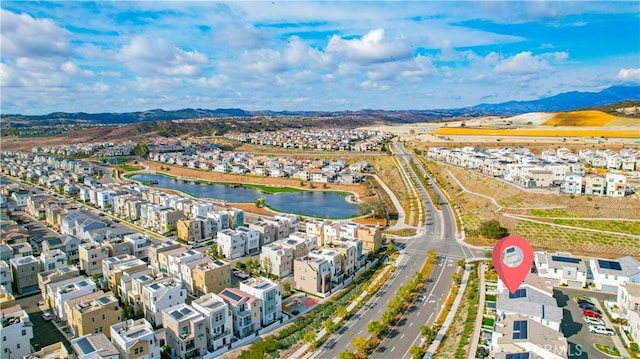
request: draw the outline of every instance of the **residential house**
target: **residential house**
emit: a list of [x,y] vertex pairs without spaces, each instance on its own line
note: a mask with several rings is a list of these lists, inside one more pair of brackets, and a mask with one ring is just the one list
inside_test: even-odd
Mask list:
[[366,253],[374,253],[378,251],[382,246],[382,232],[380,226],[372,226],[361,226],[357,231],[357,238],[362,241],[363,251]]
[[160,350],[160,342],[151,324],[143,318],[136,320],[127,320],[123,322],[116,323],[111,326],[111,342],[116,347],[120,354],[120,359],[157,359],[161,357]]
[[22,358],[27,356],[31,353],[30,341],[33,337],[33,325],[26,311],[18,304],[4,308],[0,308],[0,314],[1,318],[0,325],[0,336],[1,340],[0,351],[0,359]]
[[12,292],[19,295],[35,292],[38,290],[38,279],[37,275],[40,271],[40,265],[37,259],[32,256],[28,256],[9,259],[9,263],[11,267],[13,290]]
[[39,263],[41,270],[46,271],[52,270],[58,268],[67,266],[68,259],[65,253],[58,249],[43,251],[39,257]]
[[596,289],[610,292],[617,293],[620,285],[626,282],[640,283],[640,261],[630,256],[626,256],[616,260],[596,259],[590,259],[589,266],[593,279],[593,283]]
[[553,295],[553,287],[543,279],[535,274],[529,273],[517,291],[511,294],[506,288],[501,280],[498,281],[498,297],[496,301],[496,311],[498,318],[504,315],[521,314],[556,331],[560,331],[560,326],[563,316],[562,309],[558,307],[557,303]]
[[574,288],[584,288],[587,284],[587,266],[582,259],[572,257],[570,253],[560,253],[550,254],[546,252],[539,251],[535,252],[534,261],[537,272],[539,276],[551,281],[553,285],[559,285],[568,286]]
[[294,268],[293,272],[294,276],[294,283],[293,287],[299,290],[309,293],[324,296],[331,292],[331,269],[328,262],[322,258],[314,258],[306,256],[305,257],[294,259]]
[[188,278],[183,275],[183,282],[190,277],[192,281],[192,292],[201,295],[209,293],[218,293],[224,289],[231,286],[231,275],[230,264],[227,262],[209,257],[206,257],[201,260],[186,263],[186,266],[189,267],[191,274]]
[[207,348],[211,351],[215,351],[224,348],[231,342],[233,331],[233,324],[231,312],[227,303],[220,297],[213,293],[208,293],[193,301],[192,305],[195,310],[203,314],[206,320],[207,338]]
[[50,303],[53,304],[52,308],[56,316],[63,321],[67,321],[68,319],[64,310],[64,305],[65,301],[82,296],[89,293],[96,292],[97,290],[95,282],[85,277],[78,277],[47,285],[50,299]]
[[71,340],[71,347],[77,359],[119,359],[119,352],[115,347],[103,333],[99,333],[97,334],[89,334],[81,337],[75,338]]
[[621,174],[607,173],[605,178],[606,182],[606,195],[610,197],[624,197],[626,190],[626,176]]
[[70,359],[70,353],[62,342],[58,342],[44,347],[43,346],[40,350],[32,352],[28,357],[30,359]]
[[625,319],[629,319],[630,312],[635,311],[637,312],[640,311],[640,283],[628,282],[627,283],[621,284],[618,288],[617,303],[622,313],[621,317]]
[[261,309],[261,320],[262,326],[266,326],[282,318],[282,301],[280,285],[264,277],[253,277],[240,282],[240,290],[252,295],[259,299],[260,299]]
[[228,259],[236,259],[241,257],[245,255],[246,241],[246,237],[242,235],[242,233],[232,229],[225,229],[217,232],[217,237],[216,241],[219,249],[224,257]]
[[[510,314],[503,316],[498,316],[494,325],[490,349],[495,358],[500,357],[496,355],[505,355],[503,358],[507,359],[516,358],[508,356],[509,353],[532,353],[524,358],[564,359],[568,357],[568,345],[567,340],[561,332],[541,324],[533,319],[521,314]],[[523,358],[523,356],[518,356],[517,358]]]
[[82,297],[76,298],[71,310],[71,318],[67,318],[73,333],[77,336],[81,336],[92,333],[104,333],[109,338],[111,338],[111,326],[120,322],[123,318],[123,311],[117,299],[110,291],[94,298],[83,300]]
[[585,182],[584,191],[584,195],[603,196],[606,194],[606,184],[605,177],[599,176],[595,174],[587,174],[584,178],[584,184]]
[[78,248],[80,270],[82,270],[86,275],[91,276],[95,273],[102,274],[102,261],[109,257],[109,251],[107,247],[104,247],[95,243],[90,242],[81,244]]
[[207,353],[207,345],[206,320],[203,314],[195,310],[191,305],[184,304],[175,307],[161,310],[162,322],[165,329],[166,340],[166,344],[169,348],[172,357],[186,359],[200,357]]
[[146,319],[155,326],[163,325],[163,318],[162,311],[185,303],[187,296],[187,291],[183,287],[181,283],[172,278],[164,278],[143,286],[142,291],[143,310]]
[[195,219],[181,219],[177,221],[177,239],[188,243],[193,244],[200,241],[203,237],[202,232],[202,221]]
[[48,271],[40,272],[37,274],[38,286],[40,290],[43,302],[48,304],[49,300],[48,285],[59,282],[78,277],[81,274],[78,268],[74,266],[67,266]]
[[261,317],[260,313],[261,309],[261,304],[259,299],[252,295],[236,288],[227,288],[219,293],[219,296],[228,304],[232,314],[234,336],[241,339],[246,337],[254,333],[261,328]]
[[261,248],[260,263],[268,263],[267,270],[270,273],[280,278],[288,276],[293,273],[293,263],[294,257],[292,248],[283,246],[281,242],[279,241],[265,245]]
[[583,184],[584,180],[583,176],[578,174],[572,173],[564,177],[561,189],[562,193],[571,194],[581,194],[583,191]]

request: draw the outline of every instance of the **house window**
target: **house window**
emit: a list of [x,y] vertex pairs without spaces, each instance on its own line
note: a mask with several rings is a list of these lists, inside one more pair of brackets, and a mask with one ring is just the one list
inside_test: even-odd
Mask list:
[[21,335],[24,336],[26,336],[26,329],[22,329],[21,331]]

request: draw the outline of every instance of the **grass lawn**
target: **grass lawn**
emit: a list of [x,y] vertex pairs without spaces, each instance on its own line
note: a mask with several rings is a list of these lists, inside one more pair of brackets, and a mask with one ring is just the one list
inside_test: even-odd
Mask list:
[[117,166],[120,171],[127,172],[137,171],[142,169],[143,168],[138,166],[134,166],[124,164]]
[[251,188],[260,190],[262,193],[269,194],[284,193],[301,192],[305,190],[291,187],[279,187],[263,185],[253,184],[243,184],[242,186],[246,188]]
[[405,229],[393,230],[387,230],[383,231],[384,234],[400,236],[401,237],[407,237],[416,235],[416,229],[414,228],[403,228]]
[[620,356],[620,354],[618,350],[615,346],[611,345],[596,343],[595,346],[599,351],[604,353],[608,355],[616,356]]

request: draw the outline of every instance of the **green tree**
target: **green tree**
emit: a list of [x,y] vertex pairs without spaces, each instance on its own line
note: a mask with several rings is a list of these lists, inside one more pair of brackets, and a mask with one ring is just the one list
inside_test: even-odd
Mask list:
[[366,354],[368,348],[368,344],[367,340],[363,337],[361,336],[357,336],[352,339],[352,344],[355,349],[357,353],[364,354],[362,355]]
[[435,263],[437,260],[438,255],[436,250],[432,248],[427,251],[427,257],[429,262],[431,263]]
[[488,221],[484,221],[480,224],[479,231],[482,236],[487,238],[496,239],[500,239],[508,235],[507,229],[501,226],[500,222],[496,220],[490,220]]
[[381,318],[382,322],[386,325],[390,325],[393,323],[395,315],[391,310],[392,309],[389,309],[382,314]]
[[418,346],[414,345],[410,348],[410,352],[411,354],[413,359],[419,359],[423,357],[424,353],[420,347]]
[[304,334],[303,341],[312,348],[315,348],[316,342],[316,335],[314,330],[309,330]]
[[397,251],[397,246],[393,240],[389,240],[388,246],[387,247],[387,251],[389,254],[394,253]]
[[347,308],[345,306],[341,306],[337,308],[336,313],[337,316],[343,318],[348,314]]
[[369,334],[376,337],[380,335],[382,333],[386,326],[380,322],[378,321],[372,321],[368,323],[367,328]]
[[288,281],[284,281],[283,284],[283,291],[289,295],[291,294],[291,283]]
[[339,355],[339,359],[354,359],[356,358],[355,354],[347,350],[346,350],[342,352],[341,351]]
[[337,325],[331,319],[327,319],[323,324],[325,331],[330,334],[334,333],[337,329]]

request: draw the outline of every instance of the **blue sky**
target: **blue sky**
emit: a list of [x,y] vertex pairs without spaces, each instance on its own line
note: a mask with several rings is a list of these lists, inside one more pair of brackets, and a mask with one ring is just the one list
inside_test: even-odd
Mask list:
[[640,84],[640,3],[636,1],[613,2],[557,1],[460,2],[456,1],[375,2],[355,1],[325,2],[261,0],[222,3],[145,1],[131,2],[61,2],[1,1],[1,113],[41,114],[58,111],[117,112],[163,109],[236,107],[251,110],[433,109],[539,98],[567,91],[595,91],[617,84]]

